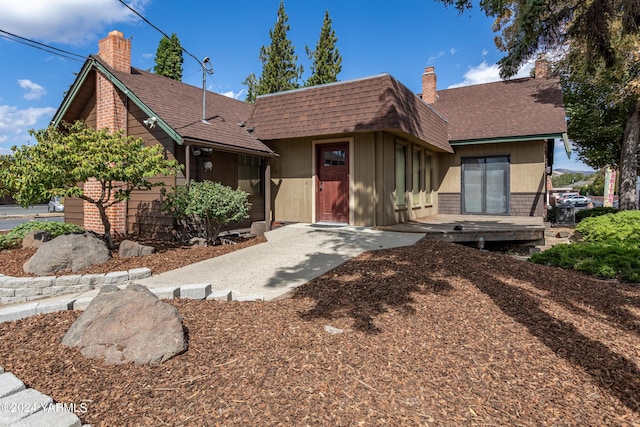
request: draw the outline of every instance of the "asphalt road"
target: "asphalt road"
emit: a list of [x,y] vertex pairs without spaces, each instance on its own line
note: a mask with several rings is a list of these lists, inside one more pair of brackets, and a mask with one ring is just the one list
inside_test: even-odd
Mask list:
[[52,214],[48,214],[46,204],[34,205],[26,209],[16,205],[0,205],[0,231],[5,230],[9,230],[25,222],[36,220],[40,221],[59,222],[63,222],[64,218],[62,213]]

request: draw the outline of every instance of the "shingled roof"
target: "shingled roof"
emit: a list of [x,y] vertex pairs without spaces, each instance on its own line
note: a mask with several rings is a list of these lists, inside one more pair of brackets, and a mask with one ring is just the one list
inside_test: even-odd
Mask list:
[[388,74],[367,78],[318,86],[261,96],[256,99],[253,115],[248,123],[259,139],[264,141],[277,139],[378,131],[399,131],[417,138],[442,151],[454,152],[448,142],[446,122],[429,106],[407,88]]
[[126,87],[127,94],[138,99],[155,114],[175,131],[182,139],[215,144],[219,147],[226,147],[230,150],[248,151],[271,156],[277,154],[241,126],[250,116],[254,106],[216,93],[206,91],[206,115],[207,123],[202,123],[202,89],[181,82],[132,67],[130,73],[115,70],[99,57],[92,55],[88,61],[94,61]]
[[557,137],[567,132],[565,113],[560,85],[557,79],[535,78],[524,78],[443,90],[437,91],[438,97],[433,106],[448,122],[449,141],[453,144],[467,141],[492,140],[526,137]]

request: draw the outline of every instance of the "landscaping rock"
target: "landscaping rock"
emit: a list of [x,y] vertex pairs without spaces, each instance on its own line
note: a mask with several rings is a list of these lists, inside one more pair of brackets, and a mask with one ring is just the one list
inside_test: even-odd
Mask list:
[[50,232],[42,230],[37,230],[29,233],[23,238],[22,245],[23,248],[38,248],[44,243],[52,240],[52,236]]
[[207,242],[206,239],[198,237],[195,237],[189,240],[189,245],[192,246],[198,247],[203,246],[207,246]]
[[53,274],[62,270],[70,270],[74,272],[83,270],[93,265],[104,263],[111,259],[111,255],[105,243],[97,237],[89,233],[82,234],[72,234],[59,236],[48,242],[43,243],[34,255],[24,264],[23,268],[26,273],[42,276]]
[[120,243],[119,252],[119,256],[122,258],[136,257],[138,256],[149,255],[155,252],[155,248],[151,246],[143,245],[133,241],[129,240],[125,240]]
[[185,351],[187,347],[180,315],[175,307],[160,300],[145,287],[137,284],[132,284],[122,291],[112,285],[105,285],[79,318],[75,321],[62,340],[63,345],[79,348],[86,358],[104,358],[106,364],[118,364],[130,362],[141,364],[159,363]]

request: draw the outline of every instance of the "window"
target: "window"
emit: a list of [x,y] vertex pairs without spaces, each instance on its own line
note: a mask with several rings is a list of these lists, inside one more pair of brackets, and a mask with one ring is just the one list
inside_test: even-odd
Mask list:
[[401,144],[396,144],[395,151],[395,173],[396,195],[396,206],[406,206],[406,146]]
[[413,205],[417,207],[420,203],[421,182],[420,178],[422,170],[421,165],[421,151],[415,150],[414,149],[412,159],[412,183]]
[[343,150],[334,150],[332,151],[324,151],[324,155],[323,164],[325,166],[345,166],[346,152]]
[[258,157],[247,155],[239,155],[238,158],[239,162],[238,167],[238,188],[252,195],[258,195],[262,194],[261,165],[261,159]]
[[425,157],[424,172],[424,177],[425,199],[425,205],[432,205],[431,195],[432,191],[431,168],[431,163],[432,157],[426,153]]

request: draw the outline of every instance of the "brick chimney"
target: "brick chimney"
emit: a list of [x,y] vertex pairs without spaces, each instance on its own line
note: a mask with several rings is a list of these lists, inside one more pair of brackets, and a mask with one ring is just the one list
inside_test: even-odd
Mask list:
[[538,56],[535,62],[534,71],[534,78],[539,79],[544,79],[549,78],[549,66],[548,62],[544,56]]
[[[126,96],[118,91],[102,74],[96,73],[97,77],[96,82],[96,126],[98,129],[107,128],[112,131],[123,129],[126,131],[126,120],[127,116],[126,105]],[[115,31],[111,31],[106,38],[99,41],[99,47],[98,56],[103,60],[112,68],[117,71],[130,73],[131,69],[131,41],[124,38],[123,32]]]
[[424,70],[422,77],[422,98],[425,102],[429,104],[433,104],[437,99],[437,80],[434,67],[432,66],[427,66]]
[[99,41],[99,48],[98,55],[109,65],[116,70],[119,71],[130,73],[131,61],[131,42],[129,39],[125,39],[122,32],[115,30],[109,33],[107,37]]
[[[96,129],[108,128],[110,131],[123,130],[127,133],[127,102],[126,95],[120,91],[104,76],[100,72],[96,72]],[[99,41],[98,56],[114,70],[118,72],[131,73],[131,41],[124,38],[123,32],[111,31],[106,38]],[[109,217],[113,233],[126,233],[126,202],[120,202],[107,209],[107,216]],[[83,205],[84,211],[84,228],[100,233],[105,232],[96,206],[85,201]],[[99,198],[102,191],[100,183],[91,177],[84,185],[84,193],[95,199]]]

